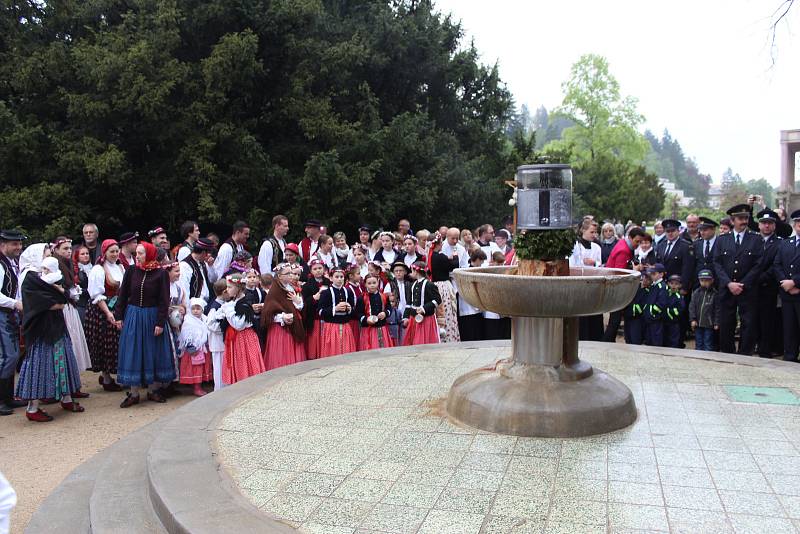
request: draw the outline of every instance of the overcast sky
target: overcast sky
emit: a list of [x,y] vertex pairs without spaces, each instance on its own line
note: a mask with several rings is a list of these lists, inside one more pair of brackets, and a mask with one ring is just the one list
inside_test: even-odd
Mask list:
[[540,104],[551,110],[562,102],[561,84],[568,76],[570,67],[584,52],[605,55],[623,93],[639,98],[639,110],[646,118],[646,126],[658,135],[667,127],[687,155],[695,158],[702,173],[710,173],[717,184],[727,166],[747,179],[764,177],[777,186],[780,179],[779,132],[783,129],[800,129],[800,3],[779,28],[774,67],[770,49],[770,16],[783,0],[674,0],[669,2],[573,0],[569,2],[534,0],[436,0],[436,8],[461,20],[468,39],[473,39],[484,63],[499,63],[500,73],[519,104],[527,103],[532,113]]

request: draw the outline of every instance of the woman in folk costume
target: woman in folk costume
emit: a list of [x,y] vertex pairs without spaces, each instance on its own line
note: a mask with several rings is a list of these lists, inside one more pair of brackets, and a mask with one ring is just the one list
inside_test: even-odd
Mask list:
[[56,258],[49,257],[32,264],[21,286],[24,314],[22,324],[22,333],[26,341],[26,355],[23,360],[15,396],[28,401],[26,417],[33,422],[49,422],[53,418],[39,408],[39,399],[59,399],[63,409],[72,412],[83,412],[84,408],[72,400],[73,394],[81,389],[79,371],[65,322],[63,310],[69,299],[64,289],[60,284],[64,279]]
[[318,244],[318,249],[314,257],[322,261],[328,271],[330,271],[339,266],[333,251],[333,237],[324,234],[319,237]]
[[116,325],[114,311],[118,298],[118,292],[126,271],[119,261],[120,248],[116,240],[108,239],[102,242],[99,258],[89,273],[88,290],[90,301],[86,314],[85,332],[94,372],[100,373],[99,382],[105,391],[117,392],[123,390],[111,375],[117,374],[120,330]]
[[177,379],[172,344],[169,333],[167,319],[170,300],[170,275],[157,260],[157,248],[150,243],[142,242],[136,248],[136,266],[126,271],[120,290],[114,313],[117,319],[117,325],[121,329],[118,362],[118,383],[130,386],[130,392],[121,404],[120,408],[127,408],[140,402],[140,388],[148,388],[147,399],[159,403],[167,401],[157,389]]
[[228,269],[224,274],[225,277],[238,273],[244,275],[253,268],[253,256],[246,250],[242,250],[235,253],[232,261]]
[[201,384],[212,380],[213,376],[211,357],[208,347],[209,330],[207,325],[206,318],[203,312],[207,303],[201,298],[191,298],[190,303],[190,309],[184,319],[179,336],[179,347],[181,351],[180,370],[180,384],[193,384],[193,393],[197,396],[203,396],[207,393],[203,389]]
[[302,294],[304,302],[304,326],[306,334],[306,354],[308,359],[315,359],[321,357],[322,347],[322,319],[318,312],[318,307],[322,292],[330,285],[330,281],[325,276],[325,267],[322,261],[314,258],[310,263],[310,278],[302,287]]
[[[350,264],[346,271],[346,282],[345,287],[352,295],[354,302],[358,303],[361,301],[364,291],[362,280],[359,267],[355,264]],[[356,344],[356,350],[362,350],[360,347],[360,324],[359,316],[354,313],[350,320],[349,324],[353,332],[354,339]]]
[[345,273],[343,269],[335,269],[331,274],[331,286],[322,292],[319,303],[319,312],[323,320],[322,349],[321,357],[327,357],[356,351],[356,345],[352,330],[348,324],[355,311],[356,304],[351,293],[344,287]]
[[306,360],[305,339],[305,333],[301,312],[304,305],[303,299],[293,284],[292,268],[290,264],[284,263],[276,266],[275,273],[277,277],[268,294],[262,312],[262,320],[267,334],[264,358],[267,370],[274,369]]
[[90,301],[88,289],[88,282],[89,274],[92,268],[90,250],[84,245],[79,245],[73,248],[72,260],[73,272],[73,278],[75,285],[81,289],[81,292],[76,305],[81,320],[81,324],[84,325],[86,314]]
[[444,334],[443,342],[457,342],[461,341],[458,323],[457,295],[449,276],[453,270],[459,267],[459,258],[455,252],[449,257],[441,252],[444,236],[437,232],[429,242],[427,267],[430,279],[436,286],[439,292],[442,303],[437,309],[437,321]]
[[394,343],[390,334],[387,321],[391,308],[388,302],[389,294],[379,291],[379,278],[373,275],[367,275],[365,282],[366,290],[358,302],[357,313],[361,326],[359,344],[360,350],[369,350],[393,347]]
[[224,384],[229,385],[261,373],[266,370],[257,334],[253,328],[254,312],[249,299],[245,297],[244,286],[246,280],[239,274],[234,274],[226,278],[227,284],[226,292],[230,300],[220,307],[224,312],[228,325],[225,335],[225,350],[223,362],[222,379]]
[[189,304],[189,296],[187,292],[180,283],[180,263],[165,259],[162,263],[162,268],[168,272],[169,282],[169,297],[168,320],[170,344],[172,351],[173,361],[176,371],[179,375],[181,350],[179,343],[179,338],[180,332],[184,319],[188,312]]
[[[61,286],[65,291],[68,301],[63,310],[64,317],[79,371],[90,369],[92,365],[81,319],[76,305],[83,290],[75,283],[74,270],[72,263],[72,241],[64,236],[59,236],[51,246],[54,256],[58,263],[62,277]],[[87,398],[90,394],[78,391],[73,393],[74,398]]]
[[415,280],[411,288],[411,300],[404,311],[404,318],[409,319],[403,342],[404,346],[434,343],[440,343],[439,329],[436,320],[436,308],[442,300],[435,284],[427,279],[425,275],[426,266],[421,261],[412,266],[411,275]]

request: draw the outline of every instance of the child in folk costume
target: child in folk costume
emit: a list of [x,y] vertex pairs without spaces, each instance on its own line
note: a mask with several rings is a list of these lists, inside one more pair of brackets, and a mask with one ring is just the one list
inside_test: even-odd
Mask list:
[[304,326],[306,333],[306,354],[308,359],[315,359],[321,357],[322,347],[322,319],[317,311],[322,292],[330,285],[330,281],[325,277],[325,267],[322,261],[314,258],[310,263],[310,278],[302,287],[302,294],[304,302]]
[[211,354],[213,372],[214,388],[215,392],[225,386],[222,380],[222,373],[225,348],[224,333],[227,328],[227,323],[222,306],[225,302],[227,297],[227,282],[224,278],[214,282],[213,287],[215,295],[215,300],[211,301],[206,309],[206,324],[209,330],[208,347]]
[[355,311],[356,303],[352,294],[344,287],[345,273],[342,269],[334,269],[331,275],[331,286],[322,292],[319,302],[319,312],[324,322],[323,328],[321,357],[328,357],[355,351],[356,345],[352,330],[347,324]]
[[334,258],[338,267],[346,269],[355,262],[353,254],[347,243],[346,234],[340,231],[334,233],[333,237],[334,245]]
[[253,327],[258,336],[260,345],[262,348],[265,342],[266,334],[265,330],[261,323],[261,313],[265,299],[267,294],[265,290],[261,288],[261,282],[258,274],[254,269],[250,269],[244,274],[245,286],[245,296],[249,301],[254,312],[254,323]]
[[358,303],[357,316],[358,314],[361,326],[359,345],[360,350],[368,350],[391,347],[395,345],[389,330],[388,321],[391,308],[388,302],[390,295],[379,291],[379,278],[373,275],[367,275],[365,282],[366,289]]
[[292,282],[292,266],[283,262],[274,268],[277,279],[273,284],[265,302],[262,314],[262,320],[267,334],[264,358],[267,370],[274,369],[306,360],[305,341],[305,332],[302,319],[302,311],[304,304],[302,296],[297,292]]
[[368,274],[372,274],[378,277],[380,281],[380,285],[381,291],[385,290],[385,289],[389,282],[389,278],[380,263],[371,260],[368,264]]
[[399,346],[401,342],[400,334],[402,327],[403,318],[397,307],[397,304],[394,293],[385,293],[381,291],[381,293],[387,295],[387,305],[388,309],[386,323],[387,321],[387,327],[394,346]]
[[394,299],[392,307],[398,310],[400,317],[402,318],[398,327],[398,333],[396,341],[396,345],[402,344],[404,336],[409,320],[405,316],[405,311],[407,306],[411,301],[411,291],[412,281],[407,279],[410,271],[409,267],[402,261],[397,261],[392,267],[392,273],[393,277],[382,291],[393,295]]
[[352,251],[355,265],[358,266],[361,277],[364,279],[369,272],[367,249],[366,249],[360,245],[355,245]]
[[395,241],[394,236],[391,232],[382,232],[380,235],[381,249],[377,251],[373,259],[375,261],[379,263],[384,269],[388,271],[390,267],[398,258],[398,253],[394,246]]
[[193,384],[193,394],[199,397],[206,394],[200,384],[212,380],[212,363],[208,348],[209,332],[206,317],[203,313],[206,303],[202,298],[191,298],[190,303],[190,310],[185,317],[181,329],[179,339],[179,346],[181,350],[180,369],[180,384]]
[[318,241],[318,249],[316,254],[316,258],[322,261],[325,266],[329,271],[339,266],[335,255],[333,251],[333,238],[328,235],[321,235]]
[[[357,265],[351,263],[346,273],[347,281],[346,288],[352,295],[355,303],[360,302],[364,293],[360,271]],[[353,331],[353,335],[356,343],[356,350],[362,350],[360,347],[360,322],[358,314],[353,314],[350,321],[350,326]]]
[[412,265],[412,276],[415,280],[411,289],[411,300],[404,311],[404,317],[409,320],[403,343],[406,346],[441,342],[435,313],[441,299],[439,292],[435,284],[427,279],[425,275],[425,263],[419,262]]
[[234,274],[226,278],[227,282],[226,292],[231,299],[221,306],[228,326],[225,336],[225,351],[223,361],[222,381],[226,384],[232,384],[249,377],[264,372],[265,368],[258,337],[253,328],[254,312],[249,300],[244,293],[244,280],[240,274]]

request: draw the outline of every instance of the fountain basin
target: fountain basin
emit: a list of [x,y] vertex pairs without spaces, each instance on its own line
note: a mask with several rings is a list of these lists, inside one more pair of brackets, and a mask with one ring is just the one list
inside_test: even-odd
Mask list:
[[640,274],[635,271],[588,267],[570,268],[570,276],[553,277],[535,276],[520,276],[507,273],[514,267],[502,266],[455,269],[453,273],[460,293],[465,300],[474,306],[506,316],[519,317],[572,317],[593,315],[623,308],[632,300],[640,283]]

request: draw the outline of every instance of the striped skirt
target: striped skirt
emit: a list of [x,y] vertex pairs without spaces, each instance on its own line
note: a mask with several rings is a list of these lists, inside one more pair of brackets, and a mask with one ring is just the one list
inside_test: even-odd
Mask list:
[[69,335],[67,334],[51,345],[40,340],[29,343],[26,354],[23,360],[15,395],[24,400],[47,399],[60,399],[79,390],[81,386],[78,365],[76,361]]
[[113,374],[117,373],[120,331],[109,322],[98,306],[94,304],[90,304],[87,309],[85,323],[85,334],[93,371]]

